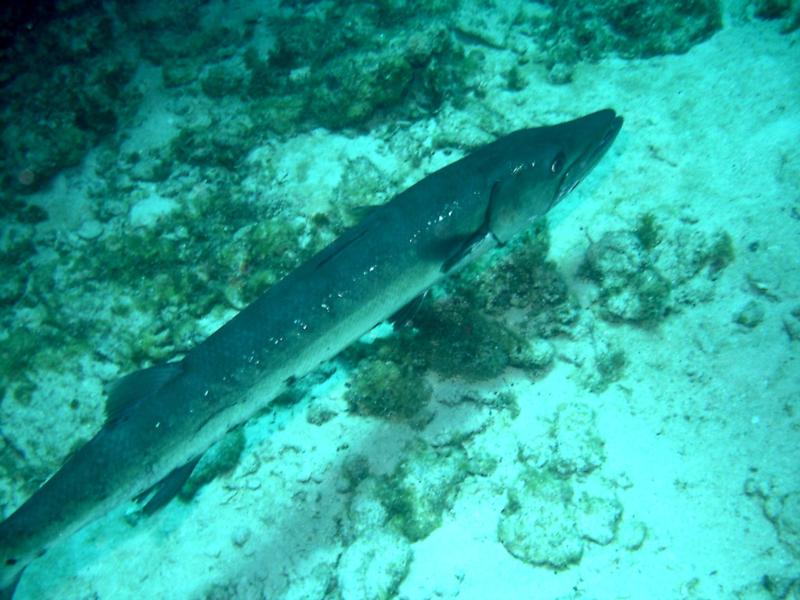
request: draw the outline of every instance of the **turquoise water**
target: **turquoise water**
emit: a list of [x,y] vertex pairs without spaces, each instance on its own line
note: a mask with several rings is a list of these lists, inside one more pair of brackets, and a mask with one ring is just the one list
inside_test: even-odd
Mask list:
[[572,194],[522,235],[438,284],[396,329],[384,324],[320,366],[275,402],[265,393],[262,412],[212,446],[175,499],[150,517],[135,502],[124,502],[49,548],[25,570],[14,598],[296,598],[755,599],[800,597],[800,260],[800,61],[797,2],[594,2],[391,1],[362,3],[290,2],[71,3],[34,9],[2,9],[0,225],[0,516],[7,518],[103,426],[109,387],[125,373],[179,359],[287,274],[395,195],[444,166],[517,129],[556,124],[608,107],[626,120],[610,151]]

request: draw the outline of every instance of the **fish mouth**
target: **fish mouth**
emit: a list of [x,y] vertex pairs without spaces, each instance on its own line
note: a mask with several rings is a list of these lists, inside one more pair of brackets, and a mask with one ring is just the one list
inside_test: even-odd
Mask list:
[[614,142],[623,124],[624,119],[611,109],[604,109],[576,121],[582,131],[576,132],[586,140],[575,158],[564,171],[553,205],[557,203],[577,187],[580,182],[589,174]]

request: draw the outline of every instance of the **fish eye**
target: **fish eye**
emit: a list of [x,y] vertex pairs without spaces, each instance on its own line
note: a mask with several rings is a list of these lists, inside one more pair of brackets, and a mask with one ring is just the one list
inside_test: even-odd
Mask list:
[[566,160],[563,152],[559,152],[551,164],[550,169],[553,174],[557,174],[560,173],[564,166]]
[[5,565],[8,566],[12,566],[16,565],[17,561],[15,558],[11,557],[7,559],[6,558]]

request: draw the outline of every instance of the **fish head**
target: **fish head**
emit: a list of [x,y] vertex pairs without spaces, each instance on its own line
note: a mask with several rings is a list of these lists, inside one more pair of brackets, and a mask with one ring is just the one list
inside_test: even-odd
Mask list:
[[596,165],[614,141],[624,120],[612,110],[605,109],[574,120],[551,126],[520,130],[506,137],[502,147],[495,150],[502,155],[495,163],[499,168],[491,175],[492,186],[489,203],[489,229],[499,242],[505,243],[537,217],[545,213],[559,202],[577,186]]

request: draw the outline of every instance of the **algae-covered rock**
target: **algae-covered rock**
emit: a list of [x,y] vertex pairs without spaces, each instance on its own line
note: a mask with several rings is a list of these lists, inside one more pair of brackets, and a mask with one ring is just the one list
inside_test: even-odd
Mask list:
[[580,561],[584,548],[584,543],[576,526],[576,513],[571,485],[566,481],[545,472],[539,473],[528,472],[521,486],[510,491],[498,525],[498,539],[511,554],[529,564],[547,566],[560,570]]
[[592,243],[587,250],[583,267],[584,274],[602,284],[604,288],[612,290],[622,288],[646,266],[649,261],[639,237],[636,232],[622,231],[606,232],[600,239]]
[[538,339],[530,342],[525,341],[520,343],[517,347],[512,350],[510,357],[510,361],[512,365],[534,373],[544,370],[552,364],[555,356],[555,350],[552,344],[546,340]]
[[550,0],[544,3],[552,7],[544,32],[550,69],[557,72],[558,83],[570,80],[571,65],[580,60],[594,60],[611,53],[629,57],[648,57],[657,55],[687,52],[693,46],[708,39],[722,27],[722,9],[719,0],[682,0],[666,3],[653,3],[640,0],[603,0],[593,3]]
[[646,269],[633,276],[626,286],[613,291],[608,291],[605,301],[605,316],[611,319],[642,323],[653,323],[663,319],[667,310],[671,291],[671,287],[668,281],[656,271],[652,269]]
[[556,477],[564,479],[591,476],[605,461],[604,442],[597,428],[595,412],[589,407],[578,403],[563,403],[558,406],[550,418],[538,419],[528,424],[525,429],[526,435],[520,439],[517,459],[529,467],[545,470]]
[[[375,531],[382,528],[389,519],[389,512],[382,502],[384,486],[378,479],[368,478],[358,484],[348,502],[346,517],[343,521],[341,531],[343,539],[347,542],[354,540],[371,531]],[[348,485],[353,482],[347,481]]]
[[248,115],[240,115],[235,117],[213,118],[207,121],[185,126],[171,142],[170,147],[172,154],[176,160],[196,166],[208,167],[217,166],[232,170],[251,148],[254,141],[252,137],[254,127]]
[[381,502],[387,511],[390,525],[399,531],[412,542],[425,538],[441,525],[444,512],[452,506],[459,485],[467,475],[469,466],[467,458],[463,450],[453,448],[450,452],[434,450],[419,442],[405,460],[389,475],[382,479],[380,493]]
[[134,205],[130,213],[130,223],[137,225],[135,230],[117,230],[94,241],[92,248],[81,261],[81,269],[95,278],[135,290],[144,281],[150,282],[152,293],[137,295],[130,302],[155,316],[153,324],[138,328],[137,333],[150,328],[155,337],[149,341],[131,332],[132,353],[139,354],[139,358],[166,359],[175,348],[154,354],[144,350],[145,346],[172,346],[185,344],[198,330],[196,319],[205,315],[214,308],[232,305],[238,309],[251,301],[300,262],[312,249],[301,246],[305,224],[267,216],[269,209],[242,195],[228,194],[211,189],[203,192],[194,192],[181,206],[168,199],[150,198]]
[[735,600],[797,600],[800,596],[800,577],[790,577],[779,575],[767,574],[762,576],[756,581],[750,583],[736,590],[735,595]]
[[363,124],[379,109],[398,103],[406,92],[412,80],[412,68],[404,58],[391,53],[379,54],[373,53],[355,57],[346,55],[327,64],[324,71],[315,75],[311,84],[310,110],[323,126],[333,129],[340,129],[347,126]]
[[479,264],[465,270],[464,274],[454,282],[453,288],[471,297],[489,313],[495,315],[502,315],[511,310],[523,312],[526,330],[535,335],[550,337],[566,332],[575,321],[577,316],[569,296],[566,282],[554,262],[547,259],[549,247],[549,232],[546,220],[540,218],[532,228],[511,242],[497,260],[487,265]]
[[775,526],[780,539],[795,556],[800,557],[800,491],[794,491],[784,495],[777,500],[765,505],[765,511]]
[[412,117],[435,110],[448,98],[458,98],[468,85],[469,75],[475,68],[447,28],[431,20],[432,15],[443,13],[452,2],[410,4],[402,3],[335,3],[316,11],[298,11],[275,20],[276,43],[267,60],[260,60],[252,50],[245,55],[246,65],[250,72],[249,92],[252,97],[270,98],[291,96],[300,99],[307,109],[295,119],[312,126],[322,125],[331,129],[366,126],[372,118],[383,112]]
[[645,250],[651,250],[661,242],[663,238],[663,227],[658,223],[654,214],[650,212],[639,215],[634,233]]
[[19,269],[16,265],[13,266],[0,262],[0,306],[11,305],[21,298],[25,290],[25,286],[27,281],[27,274]]
[[756,301],[751,300],[735,313],[733,318],[734,322],[748,329],[753,329],[762,323],[765,317],[766,312],[762,304]]
[[780,19],[788,15],[792,7],[792,0],[754,0],[751,3],[755,17],[767,20]]
[[632,551],[640,549],[646,540],[648,533],[647,527],[642,521],[623,519],[618,526],[618,540],[621,546],[627,550]]
[[756,499],[761,506],[764,515],[773,526],[779,539],[794,556],[800,558],[800,490],[785,490],[778,487],[774,481],[751,478],[745,482],[744,490],[746,495]]
[[606,545],[613,541],[617,532],[617,527],[623,511],[621,503],[612,492],[601,495],[594,495],[583,492],[577,500],[577,526],[583,538],[600,545]]
[[668,230],[657,222],[651,212],[641,215],[634,229],[608,232],[589,246],[581,270],[582,275],[596,282],[600,287],[599,301],[603,318],[614,321],[625,321],[647,326],[654,325],[682,306],[705,302],[713,298],[713,282],[735,257],[731,236],[722,230],[710,235],[696,228],[680,226]]
[[307,408],[306,417],[307,422],[319,426],[323,425],[339,414],[337,409],[333,403],[324,401],[323,399],[318,399]]
[[161,72],[164,85],[168,88],[176,88],[190,84],[197,80],[199,73],[201,67],[194,62],[183,59],[171,59],[164,62]]
[[[369,474],[369,462],[366,456],[357,453],[346,457],[340,468],[340,472],[335,481],[335,488],[338,493],[346,494],[350,494],[357,490],[361,483],[366,481],[373,482],[375,481],[366,479]],[[343,537],[348,538],[343,526]]]
[[651,256],[656,268],[675,285],[681,285],[703,274],[709,279],[714,280],[736,258],[731,235],[724,231],[709,233],[695,227],[679,226],[665,233],[663,242]]
[[623,349],[614,347],[606,347],[597,351],[592,365],[593,369],[587,369],[582,378],[582,382],[586,388],[595,393],[600,393],[604,391],[613,383],[621,379],[624,375],[628,360],[626,355]]
[[119,123],[134,113],[141,95],[129,84],[135,71],[134,65],[118,57],[108,48],[94,50],[96,57],[77,52],[74,65],[61,53],[48,54],[46,49],[55,26],[41,32],[41,45],[32,50],[33,59],[29,64],[29,70],[4,86],[4,104],[0,114],[4,124],[0,138],[0,161],[4,174],[2,182],[5,188],[26,193],[38,190],[61,170],[78,164],[92,147],[117,129]]
[[[528,270],[527,260],[519,258],[519,262],[508,261],[499,281],[494,281],[491,273],[476,284],[467,277],[450,286],[450,294],[433,301],[426,299],[409,321],[410,327],[401,328],[396,336],[379,340],[370,345],[355,345],[345,354],[355,358],[362,358],[373,354],[401,365],[408,365],[419,371],[429,369],[446,378],[460,378],[467,381],[482,381],[500,376],[508,367],[520,368],[535,376],[539,375],[553,363],[554,351],[548,341],[527,338],[519,333],[520,327],[505,320],[503,310],[525,306],[531,315],[541,316],[545,320],[554,313],[540,307],[560,301],[546,298],[548,284],[525,286],[532,278],[527,274],[519,283],[519,295],[513,292],[515,272]],[[508,291],[502,298],[489,294],[490,282]],[[560,291],[556,293],[560,299],[565,297],[563,283],[555,285]],[[488,315],[484,307],[489,304],[494,315]]]
[[778,20],[782,21],[781,32],[785,34],[793,32],[800,28],[800,4],[795,0],[752,0],[742,3],[741,7],[748,17],[767,20]]
[[593,471],[605,461],[604,443],[597,430],[595,412],[590,408],[582,404],[570,403],[572,404],[562,404],[558,407],[550,429],[550,436],[552,447],[554,451],[547,464],[548,468],[559,477],[567,477],[575,474],[585,475]]
[[346,399],[352,410],[363,415],[378,416],[391,419],[410,419],[420,414],[432,396],[432,387],[419,372],[407,365],[402,365],[391,361],[369,358],[361,361],[354,375],[352,384],[346,395]]
[[501,374],[511,363],[511,354],[519,352],[526,342],[501,322],[489,318],[463,297],[450,297],[434,304],[423,306],[414,318],[413,322],[420,332],[414,341],[417,354],[429,368],[446,377],[459,377],[473,381],[492,378]]
[[227,96],[240,94],[243,86],[244,78],[242,74],[232,68],[223,66],[216,66],[209,69],[200,81],[201,88],[204,94],[212,99],[219,99]]
[[37,251],[34,241],[33,227],[24,226],[12,227],[6,226],[0,233],[0,306],[15,303],[24,293],[30,270],[25,266],[27,261],[36,255]]
[[343,598],[366,598],[378,600],[387,600],[395,597],[398,588],[408,573],[413,556],[413,552],[408,541],[398,534],[389,532],[372,532],[360,537],[343,552],[336,571],[339,590]]
[[561,570],[579,562],[584,554],[593,544],[607,545],[615,539],[623,509],[613,490],[604,482],[593,485],[582,484],[578,492],[577,478],[566,478],[551,470],[526,468],[517,481],[517,485],[508,491],[507,500],[498,523],[498,539],[512,555],[529,564]]

